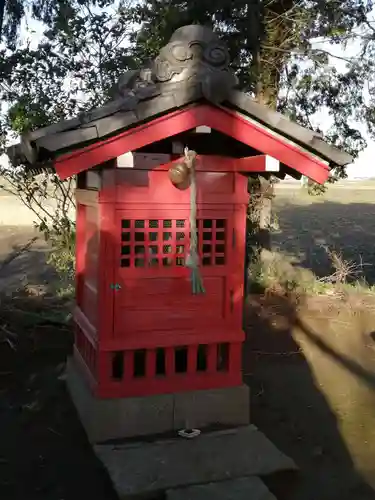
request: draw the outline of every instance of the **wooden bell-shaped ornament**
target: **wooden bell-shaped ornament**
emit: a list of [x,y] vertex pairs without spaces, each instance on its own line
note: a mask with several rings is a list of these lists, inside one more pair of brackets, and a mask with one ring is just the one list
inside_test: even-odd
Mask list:
[[174,185],[179,188],[182,188],[187,185],[189,177],[189,169],[185,163],[180,163],[170,168],[168,174],[170,179],[173,184]]

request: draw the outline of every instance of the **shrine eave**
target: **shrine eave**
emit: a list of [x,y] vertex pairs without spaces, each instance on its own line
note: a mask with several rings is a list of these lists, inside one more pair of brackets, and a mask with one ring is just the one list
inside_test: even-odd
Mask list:
[[300,146],[288,141],[281,136],[238,113],[223,107],[218,107],[203,103],[179,109],[136,127],[124,131],[118,134],[58,157],[54,163],[54,167],[62,180],[101,164],[105,163],[130,151],[136,150],[169,137],[203,125],[208,126],[245,144],[279,161],[301,175],[305,175],[319,183],[325,182],[329,174],[329,164]]
[[[108,160],[116,156],[200,125],[207,125],[277,159],[300,174],[310,177],[318,182],[324,182],[324,170],[337,166],[344,166],[353,162],[350,155],[324,141],[322,136],[291,121],[283,115],[257,102],[249,95],[239,90],[237,79],[230,68],[227,48],[214,32],[204,26],[194,25],[181,28],[175,32],[170,41],[161,51],[151,67],[125,73],[114,90],[112,100],[105,105],[82,114],[76,118],[65,120],[23,135],[19,143],[7,150],[13,165],[25,165],[28,170],[35,173],[47,167],[53,167],[64,178],[94,166],[101,158]],[[319,165],[322,170],[318,180],[311,175],[314,164]],[[82,168],[72,167],[73,159],[79,155]],[[71,166],[62,168],[62,164],[68,161]],[[254,134],[261,142],[254,143]],[[164,129],[164,138],[160,125],[162,121]],[[310,168],[305,169],[303,165],[308,163]]]

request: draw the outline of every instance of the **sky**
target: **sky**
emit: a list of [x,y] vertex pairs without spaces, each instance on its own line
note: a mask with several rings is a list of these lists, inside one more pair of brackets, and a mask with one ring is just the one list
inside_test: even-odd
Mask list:
[[[367,142],[367,148],[360,154],[353,164],[347,166],[348,179],[375,177],[375,164],[374,160],[375,156],[375,141],[370,138],[364,126],[360,124],[356,124],[361,131]],[[313,45],[317,48],[321,48],[336,56],[343,57],[353,57],[358,54],[360,48],[358,43],[349,43],[345,49],[339,46],[334,46],[317,40]],[[340,70],[344,71],[346,63],[342,59],[330,57],[329,59],[329,63],[335,66],[340,72]],[[320,128],[324,131],[325,127],[321,125],[327,121],[327,114],[323,110],[322,113],[318,115],[314,121],[319,123]],[[370,16],[371,19],[375,19],[375,10]]]
[[[375,142],[367,135],[365,130],[361,127],[368,144],[367,148],[361,153],[354,163],[347,167],[348,179],[375,177]],[[37,45],[42,36],[43,28],[40,23],[33,20],[27,20],[23,24],[21,32],[21,36],[24,40],[29,39],[33,45]],[[315,46],[327,50],[331,53],[338,56],[352,56],[357,52],[358,48],[355,44],[349,44],[344,51],[339,47],[335,46],[333,47],[316,39]],[[318,125],[323,130],[329,128],[323,124],[329,124],[329,119],[326,112],[323,110],[314,118],[314,123]],[[330,62],[334,64],[339,69],[344,69],[345,62],[336,58],[331,58]],[[6,164],[7,160],[0,157],[0,164]]]

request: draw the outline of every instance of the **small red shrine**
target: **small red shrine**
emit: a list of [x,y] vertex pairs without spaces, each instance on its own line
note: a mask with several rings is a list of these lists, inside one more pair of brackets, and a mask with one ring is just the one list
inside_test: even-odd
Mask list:
[[[250,96],[236,89],[238,80],[230,69],[227,48],[210,29],[196,25],[178,29],[150,68],[126,72],[118,84],[115,97],[108,104],[77,117],[25,135],[20,143],[9,152],[14,162],[25,164],[31,172],[53,167],[61,179],[77,177],[75,345],[73,356],[68,365],[68,387],[89,436],[94,441],[217,424],[234,425],[246,424],[249,419],[249,391],[242,381],[242,347],[245,337],[242,327],[244,289],[245,231],[248,200],[247,180],[250,175],[305,176],[319,183],[326,182],[331,166],[349,164],[352,157],[325,143],[315,132],[303,128],[254,101]],[[191,280],[192,266],[202,282],[202,293],[193,293]],[[186,261],[192,252],[198,257],[195,268]]]

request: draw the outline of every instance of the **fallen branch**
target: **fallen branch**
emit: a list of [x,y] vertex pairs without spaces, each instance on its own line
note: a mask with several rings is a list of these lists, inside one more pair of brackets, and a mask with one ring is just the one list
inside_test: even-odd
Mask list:
[[18,339],[18,337],[15,333],[8,330],[5,326],[1,326],[0,328],[4,333],[0,335],[0,343],[7,343],[12,350],[16,350],[16,347],[13,341],[14,340]]

